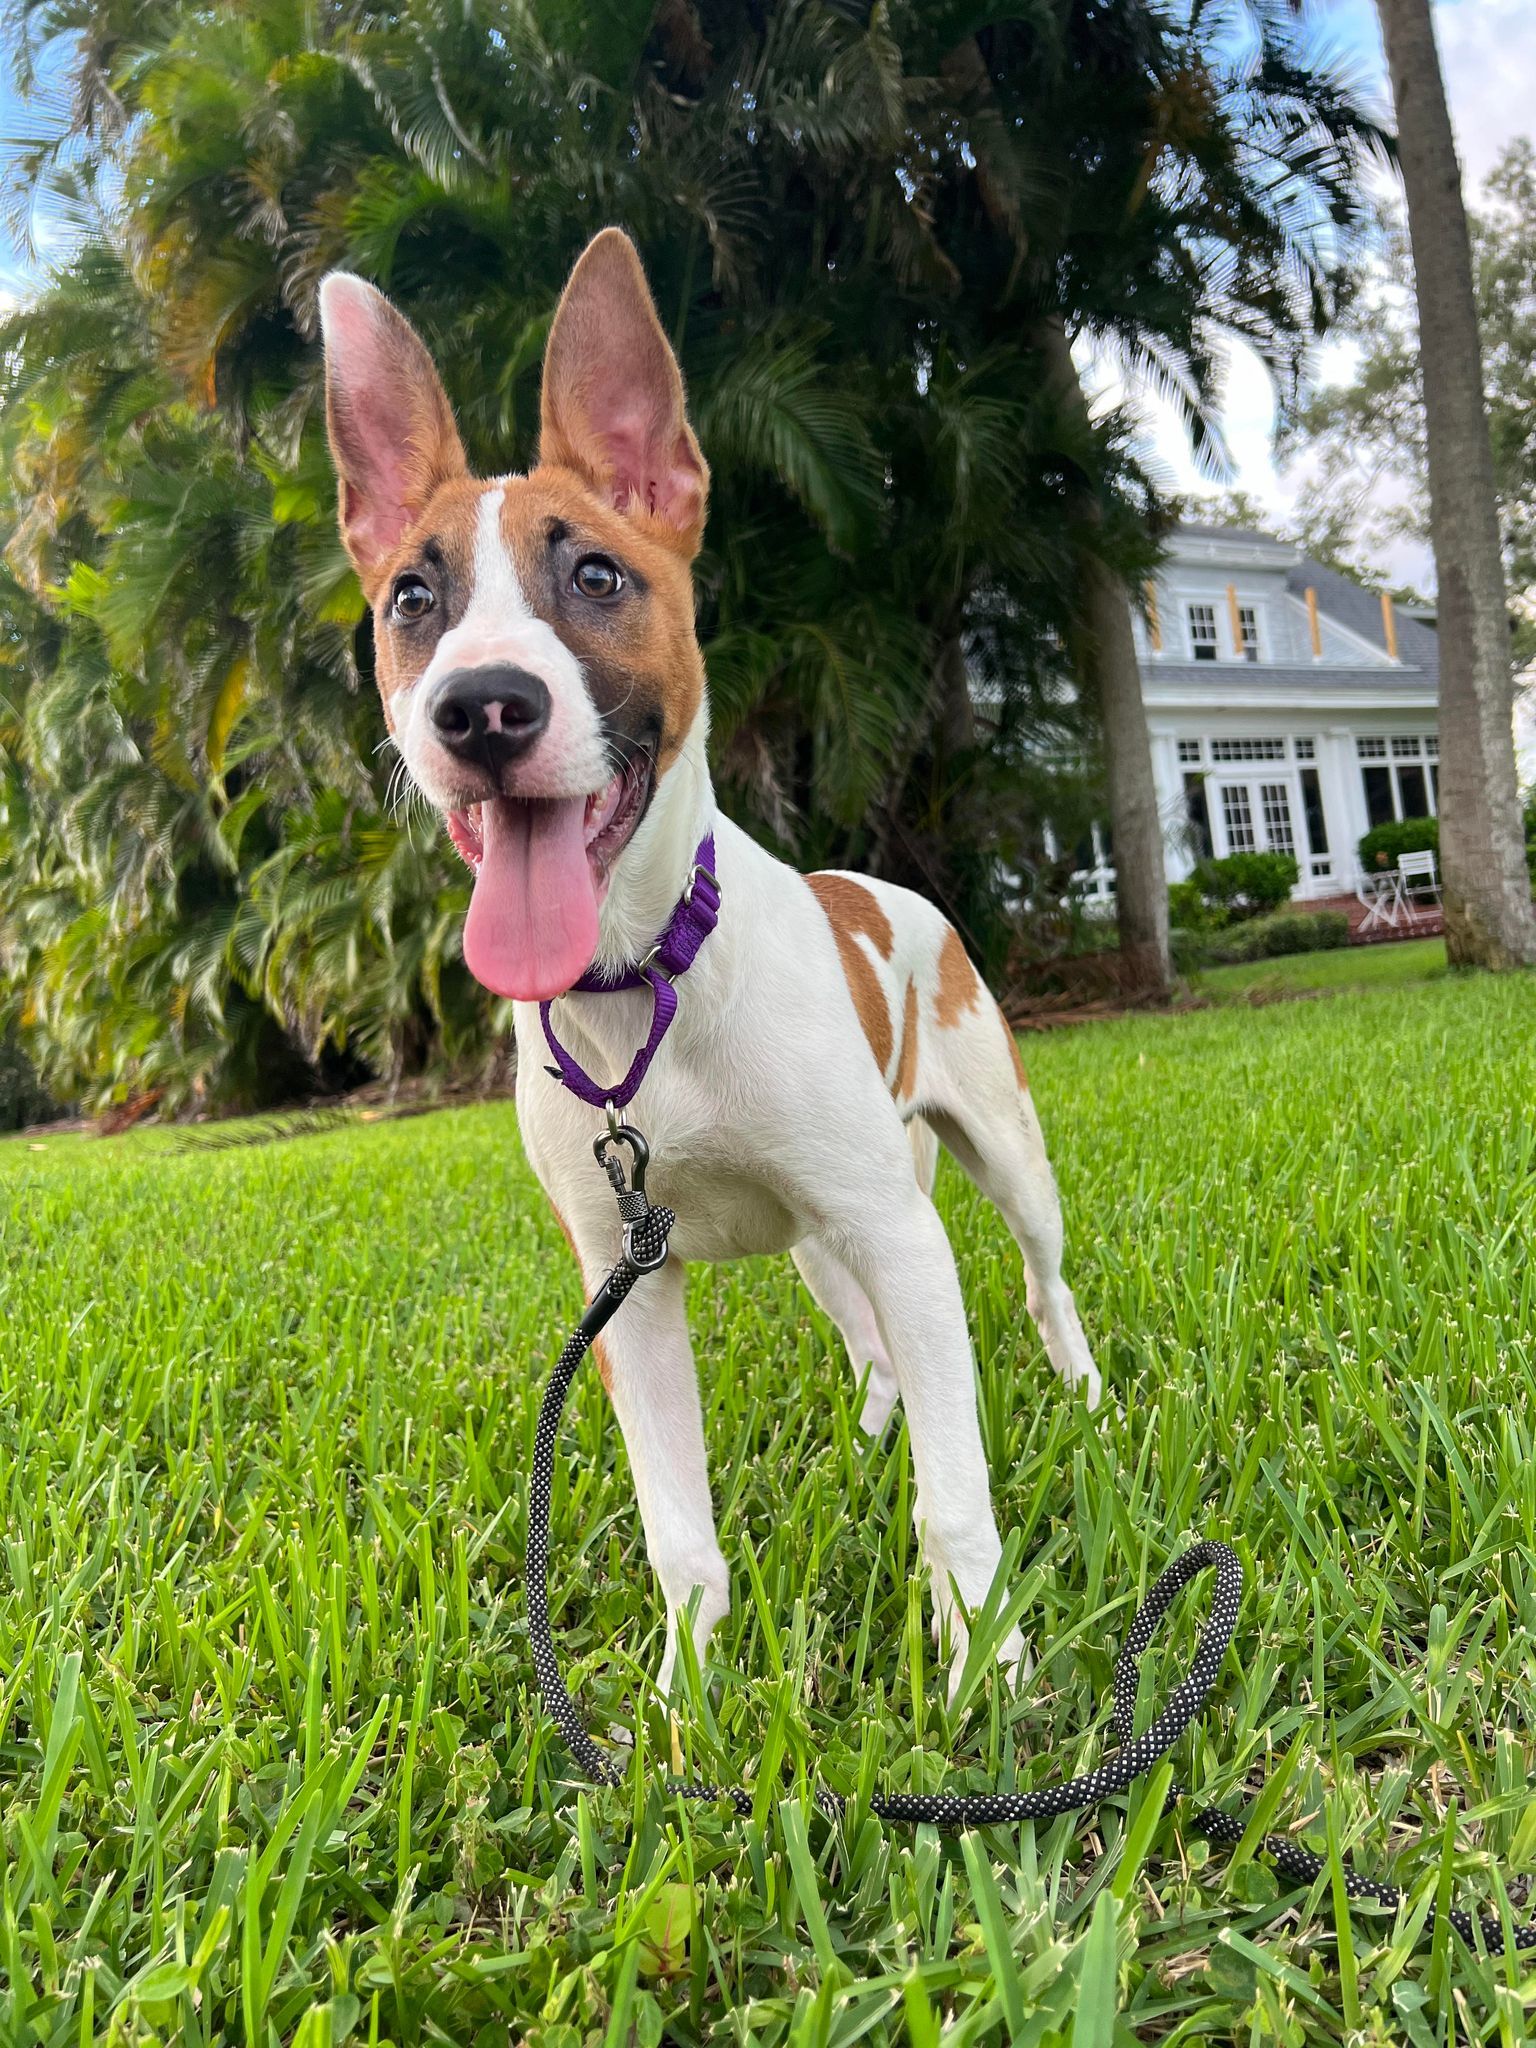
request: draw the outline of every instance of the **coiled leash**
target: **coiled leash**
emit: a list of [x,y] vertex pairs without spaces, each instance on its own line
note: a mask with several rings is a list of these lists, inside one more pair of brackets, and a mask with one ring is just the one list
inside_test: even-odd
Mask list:
[[[1113,1722],[1119,1747],[1100,1768],[1065,1783],[1021,1794],[944,1795],[880,1794],[869,1799],[869,1811],[881,1819],[951,1828],[1053,1818],[1125,1792],[1167,1754],[1199,1716],[1233,1637],[1243,1590],[1243,1569],[1234,1549],[1209,1538],[1194,1545],[1163,1571],[1137,1614],[1113,1670]],[[563,1347],[546,1387],[537,1426],[530,1483],[526,1583],[532,1653],[543,1703],[576,1761],[594,1783],[617,1787],[626,1773],[590,1738],[564,1682],[553,1645],[548,1600],[550,1509],[555,1447],[566,1398],[580,1361],[641,1278],[665,1264],[675,1213],[650,1202],[644,1190],[649,1150],[640,1132],[618,1122],[610,1109],[610,1128],[593,1146],[614,1190],[624,1228],[622,1253]],[[1139,1737],[1133,1732],[1139,1661],[1181,1588],[1208,1569],[1217,1574],[1210,1609],[1192,1664],[1161,1713]],[[1325,1860],[1285,1837],[1265,1836],[1258,1851],[1296,1885],[1310,1885],[1329,1870]],[[1452,1908],[1445,1918],[1471,1946],[1478,1930],[1489,1954],[1503,1954],[1505,1933],[1499,1920]],[[748,1790],[673,1779],[666,1789],[691,1800],[728,1803],[748,1817],[754,1802]],[[1210,1806],[1194,1816],[1193,1831],[1214,1842],[1237,1847],[1246,1831],[1241,1817]],[[1345,1872],[1346,1895],[1397,1909],[1405,1898],[1399,1888]],[[825,1813],[840,1818],[848,1802],[821,1786],[814,1795]],[[1536,1924],[1513,1929],[1513,1947],[1536,1950]],[[627,1184],[618,1145],[629,1149],[632,1169]],[[1431,1907],[1423,1931],[1434,1930],[1437,1911]],[[1170,1789],[1169,1806],[1184,1793],[1176,1782]]]

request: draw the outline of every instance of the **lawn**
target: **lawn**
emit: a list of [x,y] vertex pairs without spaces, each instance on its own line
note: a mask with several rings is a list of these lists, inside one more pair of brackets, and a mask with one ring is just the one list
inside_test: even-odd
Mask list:
[[1444,939],[1431,938],[1332,949],[1199,970],[1190,976],[1192,988],[1214,1002],[1245,1002],[1289,995],[1404,986],[1442,978],[1447,973]]
[[[559,1637],[593,1728],[636,1728],[640,1753],[625,1790],[582,1791],[534,1705],[520,1596],[525,1474],[541,1378],[578,1289],[504,1104],[224,1151],[187,1150],[174,1133],[0,1144],[0,1476],[8,1567],[0,1586],[0,2042],[503,2043],[977,2041],[1521,2039],[1532,1992],[1520,1965],[1413,1933],[1437,1888],[1486,1901],[1536,1866],[1536,1265],[1536,981],[1444,980],[1332,1000],[1118,1022],[1032,1039],[1026,1049],[1067,1204],[1071,1275],[1114,1402],[1093,1419],[1058,1389],[1024,1320],[1020,1266],[994,1218],[951,1172],[941,1183],[977,1335],[984,1425],[1005,1529],[1016,1533],[1037,1671],[1017,1704],[986,1683],[968,1716],[946,1719],[911,1533],[907,1446],[859,1441],[843,1362],[782,1261],[695,1277],[695,1318],[734,1613],[717,1637],[714,1693],[683,1716],[693,1766],[755,1784],[755,1818],[681,1806],[657,1788],[665,1722],[641,1704],[661,1638],[623,1454],[594,1374],[577,1382],[554,1503]],[[807,1795],[813,1771],[840,1788],[1033,1785],[1103,1754],[1111,1662],[1138,1598],[1172,1554],[1207,1532],[1241,1549],[1250,1590],[1207,1718],[1176,1759],[1198,1796],[1236,1807],[1270,1780],[1274,1822],[1411,1891],[1402,1924],[1377,1910],[1337,1924],[1329,1884],[1281,1900],[1271,1871],[1205,1849],[1176,1809],[1153,1826],[1138,1868],[1121,1855],[1139,1799],[1075,1820],[954,1839],[819,1814]],[[1188,1659],[1204,1583],[1180,1603],[1161,1677]]]

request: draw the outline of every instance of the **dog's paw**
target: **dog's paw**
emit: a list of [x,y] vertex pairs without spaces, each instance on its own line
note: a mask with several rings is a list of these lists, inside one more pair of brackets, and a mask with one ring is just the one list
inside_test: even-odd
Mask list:
[[[953,1710],[961,1693],[970,1646],[968,1631],[957,1611],[947,1618],[947,1625],[935,1616],[934,1637],[942,1645],[946,1640],[951,1648],[948,1674],[947,1705]],[[1034,1660],[1019,1629],[1013,1628],[998,1643],[995,1654],[995,1666],[1005,1681],[1009,1694],[1017,1694],[1032,1676],[1035,1668]]]

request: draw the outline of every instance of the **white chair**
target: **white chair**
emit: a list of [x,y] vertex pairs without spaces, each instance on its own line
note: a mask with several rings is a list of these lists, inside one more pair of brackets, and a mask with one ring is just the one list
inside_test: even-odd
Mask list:
[[1355,897],[1365,907],[1367,914],[1357,929],[1362,935],[1382,927],[1396,927],[1405,906],[1403,877],[1396,868],[1358,872],[1355,885]]
[[1397,870],[1401,878],[1403,907],[1410,917],[1429,917],[1441,913],[1442,905],[1435,853],[1431,850],[1400,855]]

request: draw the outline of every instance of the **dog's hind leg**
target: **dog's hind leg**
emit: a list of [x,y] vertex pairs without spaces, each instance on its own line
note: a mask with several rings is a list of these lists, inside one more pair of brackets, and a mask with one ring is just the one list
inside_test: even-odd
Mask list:
[[[871,1437],[882,1436],[899,1397],[895,1376],[870,1299],[848,1268],[824,1242],[811,1236],[795,1247],[792,1254],[804,1284],[819,1307],[836,1324],[846,1348],[856,1381],[865,1381],[865,1396],[859,1419],[860,1428]],[[931,1194],[937,1166],[938,1142],[933,1132],[919,1116],[908,1121],[907,1132],[918,1185],[925,1194]]]
[[795,1246],[792,1255],[803,1282],[819,1307],[835,1323],[843,1339],[855,1377],[865,1382],[865,1395],[858,1426],[872,1438],[883,1434],[899,1395],[895,1376],[870,1300],[851,1272],[821,1240],[810,1236]]
[[1073,1294],[1062,1275],[1063,1226],[1060,1205],[1038,1117],[1012,1032],[989,997],[982,991],[976,1009],[952,1032],[937,1032],[931,1067],[921,1078],[925,1086],[924,1113],[951,1154],[1001,1214],[1023,1253],[1026,1271],[1026,1304],[1055,1370],[1069,1387],[1083,1387],[1090,1408],[1100,1400],[1101,1382],[1080,1321]]

